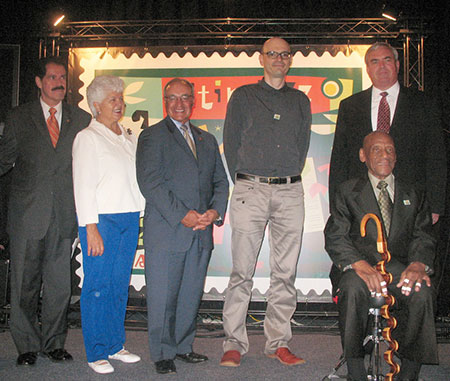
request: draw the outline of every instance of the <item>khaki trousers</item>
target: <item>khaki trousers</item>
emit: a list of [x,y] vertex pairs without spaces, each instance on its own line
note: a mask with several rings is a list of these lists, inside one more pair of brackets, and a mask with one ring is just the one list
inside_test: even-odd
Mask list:
[[242,354],[248,352],[249,345],[246,328],[246,318],[253,285],[253,277],[266,226],[269,225],[270,265],[270,284],[264,328],[266,339],[265,354],[271,354],[281,347],[286,347],[292,336],[290,320],[296,308],[297,297],[295,286],[296,270],[301,247],[304,221],[304,195],[302,183],[271,185],[254,182],[237,178],[230,204],[230,219],[232,231],[232,256],[233,266],[225,298],[223,316],[225,336],[224,351],[237,350]]

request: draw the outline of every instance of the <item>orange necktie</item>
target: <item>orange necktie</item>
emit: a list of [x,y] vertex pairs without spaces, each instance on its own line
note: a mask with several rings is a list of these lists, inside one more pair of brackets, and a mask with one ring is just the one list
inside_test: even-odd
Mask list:
[[51,140],[54,147],[56,147],[57,142],[59,137],[59,133],[60,133],[58,122],[55,116],[56,110],[55,108],[51,107],[49,110],[50,115],[48,119],[47,120],[47,125]]

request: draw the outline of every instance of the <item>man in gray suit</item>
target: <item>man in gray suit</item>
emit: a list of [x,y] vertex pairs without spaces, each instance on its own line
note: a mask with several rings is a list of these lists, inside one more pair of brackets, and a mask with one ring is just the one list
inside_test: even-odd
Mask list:
[[[10,236],[11,276],[11,308],[10,329],[19,354],[17,365],[34,365],[39,351],[53,361],[62,362],[73,358],[64,348],[67,330],[66,315],[71,293],[70,264],[72,242],[76,236],[76,223],[72,181],[72,145],[75,135],[90,122],[90,115],[79,108],[63,102],[66,92],[66,72],[65,65],[57,56],[40,60],[36,68],[35,82],[41,93],[40,99],[13,109],[7,120],[3,137],[0,141],[0,176],[13,166],[8,215],[8,232]],[[37,311],[42,287],[41,322],[39,326]]]
[[[382,132],[372,132],[365,139],[359,154],[361,162],[365,163],[368,170],[364,176],[348,180],[337,187],[335,201],[331,206],[331,215],[325,227],[325,248],[336,266],[330,277],[337,290],[341,338],[351,380],[368,380],[364,364],[363,340],[366,334],[370,296],[388,292],[393,295],[407,315],[398,315],[398,327],[393,330],[393,337],[399,341],[399,355],[401,359],[401,371],[396,380],[417,380],[422,363],[437,363],[437,350],[433,310],[433,291],[429,276],[432,270],[436,242],[432,233],[431,213],[423,192],[397,179],[392,173],[396,163],[396,152],[392,137]],[[377,252],[377,230],[373,221],[368,221],[366,238],[360,236],[360,222],[366,213],[373,213],[383,220],[388,249],[392,257],[386,268],[393,276],[393,282],[388,286],[375,266],[382,256]]]
[[189,363],[205,362],[208,357],[193,352],[192,347],[196,329],[196,317],[203,290],[206,273],[213,245],[212,224],[222,225],[228,198],[228,182],[216,140],[212,135],[192,125],[189,120],[194,104],[194,89],[191,83],[183,79],[176,78],[167,83],[164,89],[164,98],[167,117],[157,124],[143,131],[139,138],[136,158],[137,162],[137,178],[142,193],[146,199],[144,223],[144,244],[146,256],[146,281],[150,354],[158,373],[176,373],[176,368],[173,360],[176,358]]

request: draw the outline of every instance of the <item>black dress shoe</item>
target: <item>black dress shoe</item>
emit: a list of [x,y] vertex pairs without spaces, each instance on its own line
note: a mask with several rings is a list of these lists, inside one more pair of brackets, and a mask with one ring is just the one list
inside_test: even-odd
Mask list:
[[35,365],[37,358],[37,353],[35,352],[26,352],[28,353],[20,354],[17,359],[17,364],[18,366],[27,365]]
[[169,360],[163,360],[155,362],[155,365],[157,373],[162,374],[167,374],[176,373],[176,368],[173,360],[171,359]]
[[73,359],[72,355],[70,355],[65,349],[59,348],[61,349],[56,349],[51,351],[45,352],[43,352],[43,355],[49,358],[51,361],[56,362],[72,361]]
[[177,353],[176,358],[188,363],[196,363],[203,362],[208,360],[208,357],[204,355],[198,354],[194,352],[189,352],[191,353],[183,354],[178,354]]

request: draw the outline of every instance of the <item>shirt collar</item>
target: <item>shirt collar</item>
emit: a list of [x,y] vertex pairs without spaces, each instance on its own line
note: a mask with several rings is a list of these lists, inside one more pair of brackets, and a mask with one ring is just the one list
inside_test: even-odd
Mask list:
[[377,99],[379,97],[382,92],[387,92],[389,96],[396,97],[398,96],[400,90],[400,86],[398,80],[395,84],[388,89],[384,90],[381,90],[373,86],[373,91],[372,93],[377,96]]
[[[392,173],[384,179],[382,180],[385,181],[387,184],[389,189],[390,188],[392,190],[394,189],[394,185],[395,179],[393,174]],[[373,188],[377,188],[378,183],[381,181],[381,180],[369,172],[368,173],[369,179]]]
[[49,109],[52,107],[56,109],[56,114],[60,114],[62,111],[62,102],[60,102],[56,105],[54,106],[50,106],[43,101],[42,97],[40,97],[40,100],[41,106],[46,113],[49,113]]
[[283,86],[279,89],[276,89],[271,86],[262,78],[258,83],[261,87],[267,90],[276,91],[285,91],[288,87],[287,83],[285,82]]

